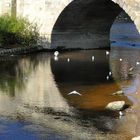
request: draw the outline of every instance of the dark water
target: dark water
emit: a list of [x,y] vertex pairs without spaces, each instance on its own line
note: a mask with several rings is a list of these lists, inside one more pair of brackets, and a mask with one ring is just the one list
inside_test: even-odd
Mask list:
[[[17,56],[2,58],[0,58],[0,135],[0,139],[9,140],[21,140],[25,139],[34,140],[41,140],[39,139],[48,140],[64,140],[68,139],[76,140],[81,139],[85,140],[98,139],[128,139],[133,136],[131,130],[124,128],[128,122],[123,116],[124,122],[119,117],[119,112],[110,112],[105,110],[105,106],[111,101],[124,100],[127,104],[132,105],[134,102],[134,97],[130,96],[114,96],[111,94],[119,90],[123,90],[127,94],[135,89],[133,93],[137,91],[137,88],[133,87],[133,82],[137,82],[136,76],[132,76],[128,75],[129,68],[133,66],[137,73],[140,66],[135,63],[140,60],[140,50],[134,50],[132,55],[131,50],[113,49],[108,56],[105,50],[98,50],[82,51],[66,52],[60,53],[58,59],[54,58],[53,54],[47,53],[33,54],[29,56]],[[75,90],[82,94],[81,96],[75,95],[68,95],[68,93]],[[92,60],[92,56],[94,56],[95,60]],[[119,61],[121,57],[122,61]],[[109,75],[110,71],[112,75]]]

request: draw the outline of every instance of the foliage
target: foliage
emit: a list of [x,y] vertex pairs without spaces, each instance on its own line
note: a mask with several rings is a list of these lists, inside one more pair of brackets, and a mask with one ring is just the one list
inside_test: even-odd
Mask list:
[[7,15],[5,15],[0,17],[0,41],[1,45],[10,45],[17,44],[25,46],[30,46],[32,44],[36,44],[39,37],[38,29],[36,25],[37,24],[32,24],[25,18],[18,17],[18,18]]

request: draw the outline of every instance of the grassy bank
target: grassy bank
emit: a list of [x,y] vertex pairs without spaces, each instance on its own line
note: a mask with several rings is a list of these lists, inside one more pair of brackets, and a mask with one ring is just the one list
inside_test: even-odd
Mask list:
[[31,46],[36,44],[39,37],[38,29],[36,24],[34,24],[30,23],[26,18],[17,17],[19,18],[16,18],[11,16],[5,15],[0,17],[0,45],[1,47],[14,46]]

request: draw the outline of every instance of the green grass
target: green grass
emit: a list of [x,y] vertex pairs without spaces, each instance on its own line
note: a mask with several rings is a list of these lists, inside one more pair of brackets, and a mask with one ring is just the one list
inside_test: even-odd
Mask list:
[[33,24],[29,22],[26,18],[20,18],[22,17],[16,18],[11,16],[5,15],[0,17],[0,44],[3,46],[12,45],[16,44],[24,46],[30,46],[36,44],[39,37],[38,29],[36,24]]

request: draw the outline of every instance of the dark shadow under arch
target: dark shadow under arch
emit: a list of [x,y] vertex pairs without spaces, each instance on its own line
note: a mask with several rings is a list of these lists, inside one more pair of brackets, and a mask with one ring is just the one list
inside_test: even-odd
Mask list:
[[52,32],[52,36],[51,40],[52,44],[51,47],[54,48],[59,48],[63,49],[68,48],[80,48],[89,49],[103,47],[108,47],[109,45],[109,35],[111,26],[114,21],[115,17],[123,10],[119,6],[110,0],[76,0],[72,2],[63,10],[63,11],[60,15],[55,24]]

